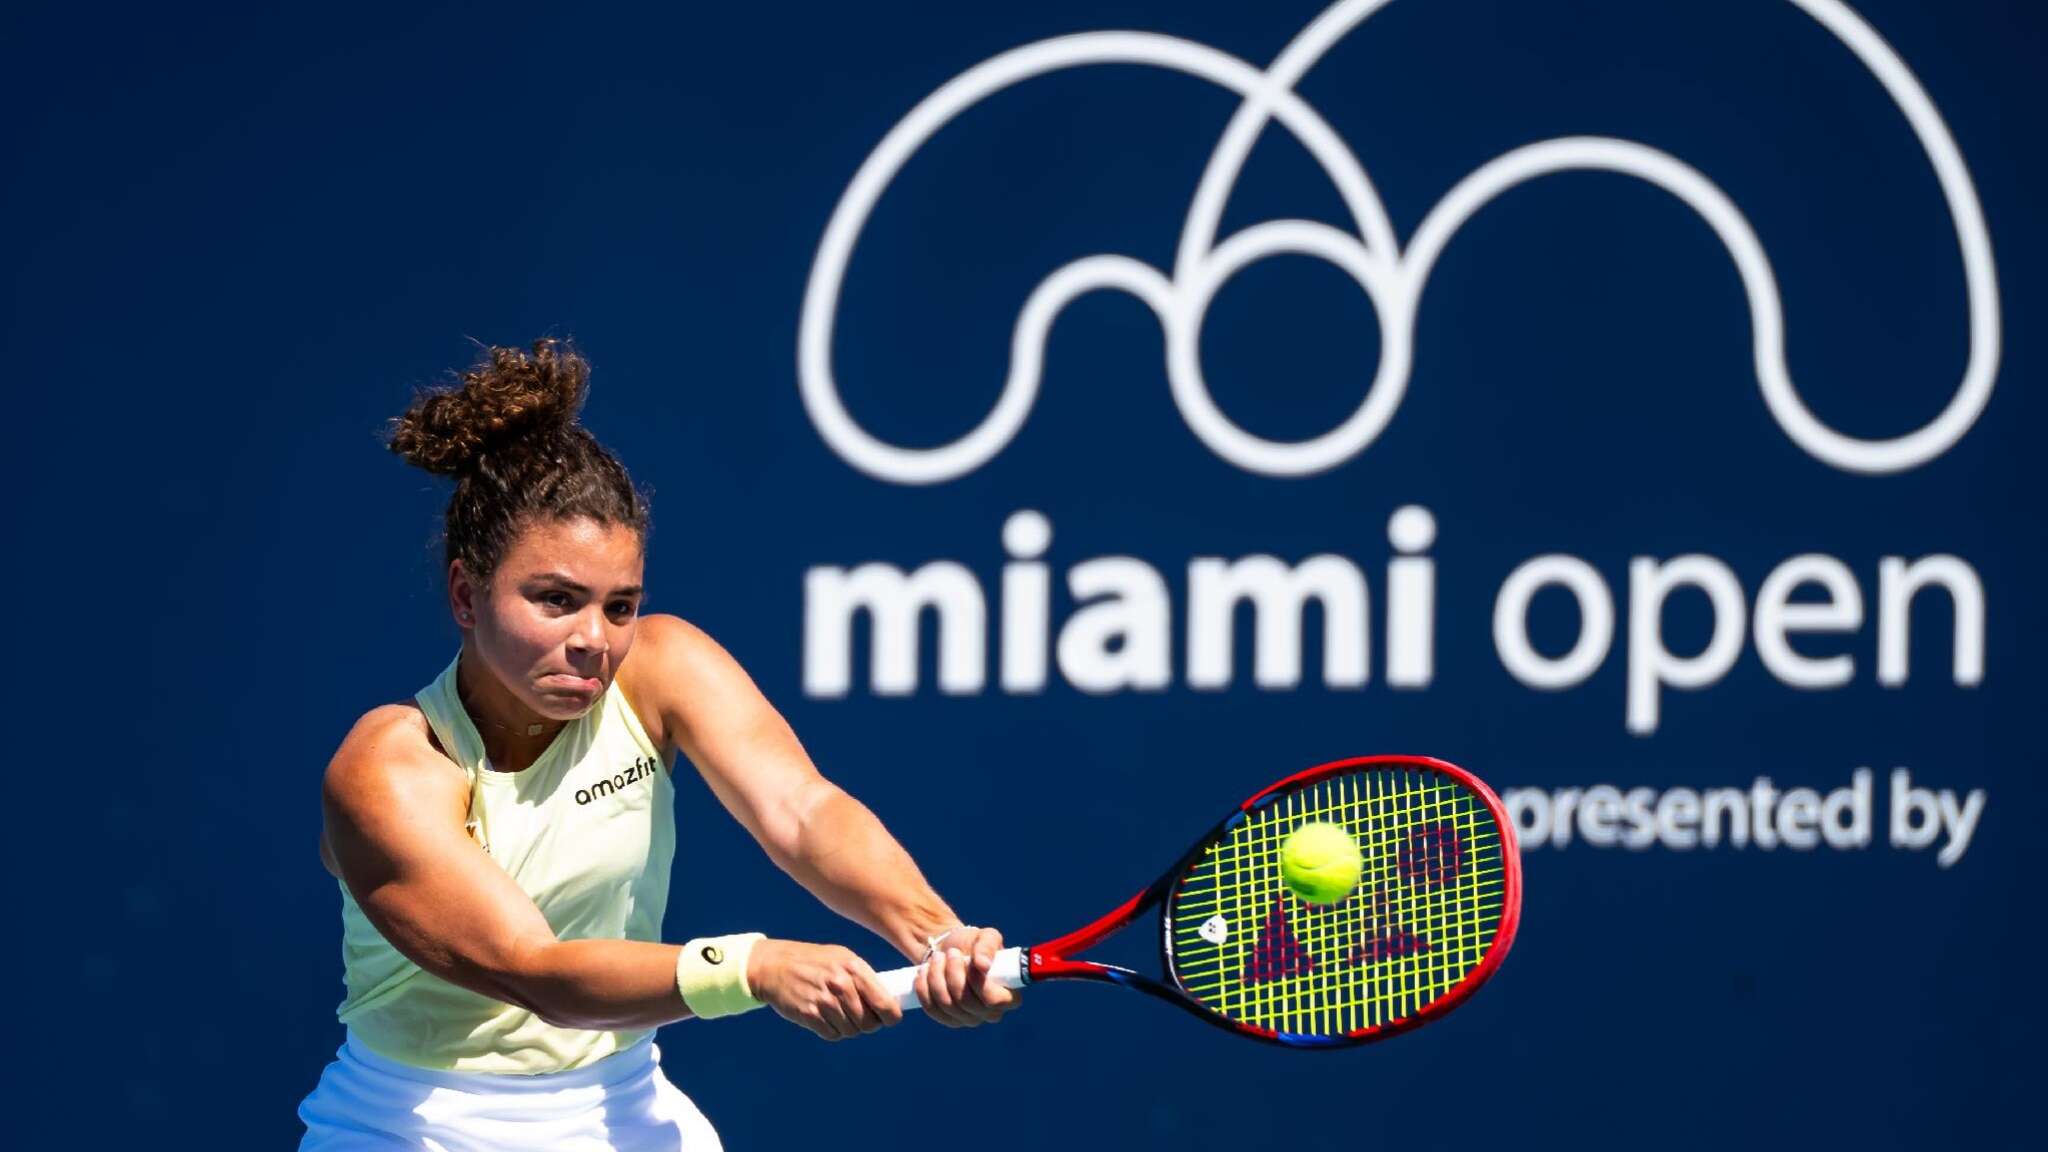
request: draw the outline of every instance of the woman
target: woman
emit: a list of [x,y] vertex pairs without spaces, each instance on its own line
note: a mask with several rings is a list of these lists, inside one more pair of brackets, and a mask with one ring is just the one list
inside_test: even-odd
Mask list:
[[322,860],[342,886],[348,1040],[301,1108],[305,1149],[522,1147],[716,1149],[719,1141],[697,1109],[661,1075],[651,1030],[672,1020],[733,1014],[762,1004],[829,1041],[896,1024],[902,1015],[865,962],[845,948],[741,934],[659,943],[673,847],[670,771],[684,755],[776,864],[834,910],[874,930],[922,968],[915,987],[930,1016],[951,1027],[996,1020],[1016,1001],[988,977],[1001,934],[962,923],[868,809],[819,775],[787,725],[731,657],[707,635],[675,616],[639,616],[648,511],[622,466],[577,423],[589,368],[568,346],[541,340],[530,353],[494,347],[454,388],[421,395],[395,424],[388,446],[408,461],[457,481],[446,517],[448,595],[464,641],[454,661],[412,700],[371,709],[351,729],[325,773]]

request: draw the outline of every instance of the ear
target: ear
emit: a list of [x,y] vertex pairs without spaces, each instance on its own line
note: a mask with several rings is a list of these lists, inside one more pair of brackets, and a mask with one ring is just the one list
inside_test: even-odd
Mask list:
[[481,603],[485,596],[485,590],[478,586],[459,559],[451,561],[448,577],[448,588],[451,607],[458,624],[465,629],[473,628],[481,612]]

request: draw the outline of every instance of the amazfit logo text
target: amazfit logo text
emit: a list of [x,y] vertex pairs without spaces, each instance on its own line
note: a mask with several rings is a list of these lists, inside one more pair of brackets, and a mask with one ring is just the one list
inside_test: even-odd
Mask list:
[[596,798],[610,795],[638,782],[652,778],[660,763],[646,757],[638,757],[629,768],[606,779],[601,779],[589,787],[577,789],[575,798],[577,805],[586,805]]

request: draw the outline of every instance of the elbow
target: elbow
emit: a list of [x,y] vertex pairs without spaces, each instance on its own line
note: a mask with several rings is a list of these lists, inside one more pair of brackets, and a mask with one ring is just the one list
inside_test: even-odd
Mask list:
[[593,1029],[595,1025],[578,1019],[575,1013],[567,1006],[544,996],[527,995],[515,1004],[525,1009],[545,1023],[553,1027],[567,1029]]
[[613,1014],[601,1014],[589,1010],[589,1006],[578,1006],[556,1001],[538,1003],[529,1009],[537,1017],[550,1026],[564,1029],[590,1031],[612,1031],[645,1026],[637,1024],[628,1016]]
[[547,1025],[560,1029],[591,1031],[614,1030],[625,1026],[621,1022],[593,1014],[558,997],[543,994],[538,996],[528,995],[509,1002],[530,1012]]
[[545,1023],[553,1027],[574,1030],[610,1030],[621,1026],[618,1022],[591,1014],[557,997],[541,996],[519,1006],[525,1008]]
[[586,1018],[570,1011],[551,1011],[536,1007],[531,1010],[535,1016],[550,1026],[568,1030],[597,1031],[612,1029],[614,1025],[592,1018]]
[[548,937],[537,939],[515,950],[512,964],[502,981],[506,992],[498,998],[526,1010],[552,1027],[593,1032],[635,1027],[633,1014],[618,1005],[606,1003],[603,995],[590,989],[591,962],[587,952],[580,961],[574,943]]
[[549,938],[529,941],[514,947],[505,965],[487,979],[493,988],[488,994],[502,1001],[530,1012],[550,1026],[582,1029],[596,1026],[579,1020],[570,998],[572,984],[560,970],[557,939]]
[[808,782],[781,806],[781,810],[763,829],[762,845],[773,862],[784,871],[789,873],[814,857],[814,852],[821,840],[819,830],[830,822],[830,814],[836,802],[847,795],[836,786],[821,777]]

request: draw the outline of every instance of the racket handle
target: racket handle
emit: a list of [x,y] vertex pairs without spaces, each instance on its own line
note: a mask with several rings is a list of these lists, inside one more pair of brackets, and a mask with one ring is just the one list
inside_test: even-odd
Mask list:
[[[922,1009],[913,984],[920,966],[912,966],[876,973],[884,988],[905,1012]],[[1025,970],[1024,949],[1020,947],[1007,947],[996,954],[991,971],[991,977],[997,984],[1010,989],[1021,989],[1029,982]]]

